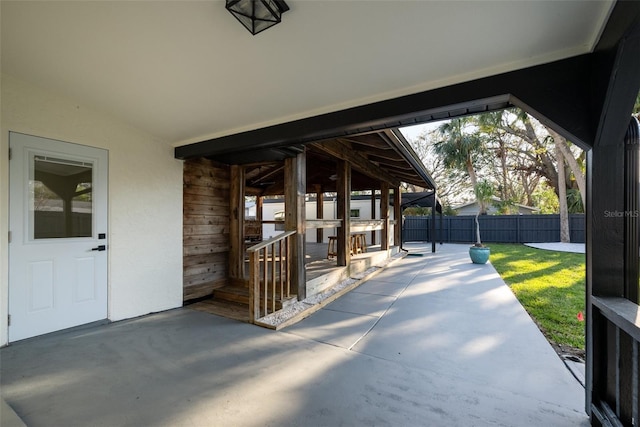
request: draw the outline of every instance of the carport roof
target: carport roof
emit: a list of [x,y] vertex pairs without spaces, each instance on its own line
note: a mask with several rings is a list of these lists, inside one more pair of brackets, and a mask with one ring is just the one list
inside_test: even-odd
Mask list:
[[[1,1],[2,72],[72,99],[81,107],[90,107],[120,119],[158,138],[158,142],[176,146],[205,141],[224,145],[223,137],[313,117],[324,117],[323,130],[346,126],[349,134],[399,126],[407,120],[426,120],[428,115],[447,116],[454,110],[481,110],[489,97],[479,104],[442,108],[441,99],[410,105],[413,112],[427,113],[371,124],[351,126],[333,120],[332,112],[347,110],[540,65],[593,52],[607,21],[615,1],[312,1],[290,0],[282,23],[253,37],[225,9],[222,1],[85,2],[65,1],[47,2]],[[308,133],[309,139],[335,136]],[[289,141],[302,142],[290,134]],[[371,119],[362,115],[360,122]]]

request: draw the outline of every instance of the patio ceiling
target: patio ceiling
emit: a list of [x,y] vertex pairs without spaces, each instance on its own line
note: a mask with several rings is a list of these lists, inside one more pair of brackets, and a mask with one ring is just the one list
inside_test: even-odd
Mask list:
[[281,24],[253,37],[216,1],[121,2],[103,1],[79,2],[49,2],[1,1],[2,72],[74,99],[82,107],[93,108],[126,121],[166,143],[178,146],[233,134],[377,102],[546,63],[591,52],[597,42],[614,2],[601,1],[312,1],[292,0]]

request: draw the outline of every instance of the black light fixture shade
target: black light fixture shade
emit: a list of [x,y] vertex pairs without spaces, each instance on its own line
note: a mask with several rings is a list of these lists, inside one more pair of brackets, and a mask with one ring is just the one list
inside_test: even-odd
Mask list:
[[281,15],[290,9],[284,0],[226,0],[226,9],[231,13],[254,35],[271,27],[281,22]]

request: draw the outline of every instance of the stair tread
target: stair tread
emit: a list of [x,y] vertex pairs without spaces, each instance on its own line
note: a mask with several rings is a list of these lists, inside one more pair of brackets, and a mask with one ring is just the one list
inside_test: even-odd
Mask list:
[[227,285],[220,288],[214,290],[214,292],[221,292],[239,295],[249,295],[249,288],[233,285]]
[[218,301],[209,299],[188,306],[189,308],[208,313],[245,322],[250,322],[248,306],[243,304],[225,301]]
[[[230,301],[228,302],[243,304],[248,306],[249,302],[249,289],[241,286],[233,285],[228,285],[214,290],[213,295],[214,300],[221,301]],[[286,298],[282,299],[277,294],[276,296],[277,305],[278,304],[285,307],[293,301],[296,300],[296,296],[292,295]]]

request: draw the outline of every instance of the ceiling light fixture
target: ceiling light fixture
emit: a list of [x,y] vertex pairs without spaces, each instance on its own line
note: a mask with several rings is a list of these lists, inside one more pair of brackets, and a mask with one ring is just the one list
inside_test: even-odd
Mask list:
[[290,9],[284,0],[226,0],[226,9],[231,13],[254,35],[255,35],[281,22],[281,15]]

